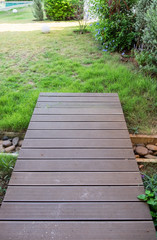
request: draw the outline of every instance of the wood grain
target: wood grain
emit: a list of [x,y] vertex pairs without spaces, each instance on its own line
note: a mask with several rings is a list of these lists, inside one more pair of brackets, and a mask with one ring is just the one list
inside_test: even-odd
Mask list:
[[134,172],[50,172],[18,172],[13,172],[11,180],[10,179],[9,185],[23,185],[27,186],[32,185],[40,185],[38,186],[51,185],[58,186],[62,185],[66,186],[67,185],[97,185],[101,186],[102,185],[106,185],[110,186],[114,185],[121,186],[119,185],[126,186],[126,185],[130,186],[134,185],[137,186],[140,184],[142,184],[142,180],[139,174],[140,173]]
[[155,230],[152,221],[52,221],[6,221],[0,221],[0,229],[4,229],[1,232],[1,239],[6,240],[50,240],[50,239],[57,240],[61,240],[65,239],[72,240],[104,240],[138,240],[149,240],[147,239],[156,240],[155,234]]

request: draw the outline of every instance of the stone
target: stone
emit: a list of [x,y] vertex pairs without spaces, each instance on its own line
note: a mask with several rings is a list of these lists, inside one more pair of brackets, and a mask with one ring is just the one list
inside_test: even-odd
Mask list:
[[15,137],[14,139],[13,137],[12,144],[15,146],[17,146],[19,141],[19,137]]
[[17,148],[16,146],[16,151],[19,152],[21,148],[18,146]]
[[5,136],[1,139],[4,141],[10,139],[6,136]]
[[149,154],[145,155],[145,158],[150,159],[157,159],[157,157],[153,155]]
[[18,142],[18,146],[21,147],[23,142],[23,140],[21,140]]
[[0,153],[4,151],[4,149],[1,143],[0,148]]
[[5,148],[5,152],[8,153],[9,153],[15,150],[15,146],[13,144],[12,146]]
[[140,170],[144,168],[144,165],[139,165],[139,168]]
[[147,148],[142,146],[138,146],[137,148],[136,146],[136,153],[142,156],[144,156],[148,154],[148,149]]
[[135,155],[136,158],[139,158],[141,156],[139,155]]
[[152,150],[148,150],[148,153],[153,155],[153,151]]
[[152,144],[149,144],[145,146],[150,150],[155,151],[157,151],[157,146],[156,146]]
[[2,146],[5,148],[11,146],[12,144],[10,140],[6,140],[2,142]]
[[142,143],[138,144],[136,144],[136,147],[140,146],[144,147],[146,146]]
[[157,156],[157,152],[154,152],[153,155]]

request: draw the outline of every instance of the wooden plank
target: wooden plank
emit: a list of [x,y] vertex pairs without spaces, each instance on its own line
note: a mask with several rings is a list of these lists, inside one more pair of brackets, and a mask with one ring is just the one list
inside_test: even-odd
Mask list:
[[94,103],[96,102],[52,102],[48,101],[50,102],[37,102],[36,107],[37,108],[57,108],[55,107],[60,108],[64,108],[62,107],[67,108],[106,108],[104,109],[113,108],[121,108],[121,106],[119,102],[112,102],[114,103],[110,102],[104,103],[100,102]]
[[36,221],[38,222],[30,221],[0,221],[0,229],[4,229],[1,232],[1,239],[4,240],[51,240],[49,239],[56,240],[61,240],[65,239],[72,240],[110,240],[108,239],[115,240],[146,240],[150,239],[151,240],[155,240],[155,230],[152,221],[100,221],[102,222],[94,221],[60,221],[62,222],[54,221]]
[[90,115],[99,114],[112,114],[116,115],[119,114],[123,114],[122,109],[120,108],[88,108],[48,108],[44,107],[46,108],[36,108],[34,109],[34,113],[35,115],[40,114],[53,115],[64,114],[68,114],[68,115],[72,114],[79,115],[86,114]]
[[111,122],[109,121],[115,122],[119,122],[123,121],[124,123],[124,116],[120,114],[118,115],[102,115],[96,114],[98,115],[94,115],[90,114],[92,115],[33,115],[31,119],[32,123],[34,120],[35,122],[39,121],[54,122],[73,122],[92,122]]
[[30,159],[34,158],[41,159],[45,158],[50,159],[58,159],[56,158],[65,159],[72,159],[79,158],[77,159],[85,158],[83,159],[87,158],[90,159],[95,158],[99,159],[100,158],[104,159],[106,158],[110,159],[115,158],[134,158],[133,150],[131,149],[111,149],[113,150],[107,149],[64,149],[60,149],[58,152],[58,149],[21,149],[21,150],[19,154],[19,158],[26,158]]
[[28,129],[40,129],[38,130],[47,129],[47,130],[54,129],[84,129],[88,130],[92,129],[92,130],[96,129],[109,130],[115,129],[126,130],[127,128],[126,123],[124,122],[30,122]]
[[129,138],[129,134],[127,130],[39,130],[30,130],[28,129],[25,136],[26,139],[37,139],[35,138],[44,139],[85,139],[119,139],[119,138],[123,139],[127,139]]
[[13,172],[9,185],[21,185],[25,186],[34,185],[40,185],[42,186],[47,185],[56,186],[65,185],[63,186],[70,185],[90,185],[88,186],[95,185],[99,185],[110,186],[114,185],[116,186],[121,185],[136,186],[143,183],[139,173],[135,172],[50,172]]
[[40,93],[39,97],[40,95],[40,97],[43,96],[51,96],[64,97],[62,96],[67,97],[95,97],[93,98],[98,97],[111,97],[115,96],[118,97],[118,94],[116,93],[57,93],[45,92],[47,93],[43,92],[45,93]]
[[113,102],[115,103],[120,102],[118,97],[116,96],[115,96],[107,97],[109,96],[94,97],[95,98],[91,97],[83,97],[85,96],[79,97],[80,96],[76,97],[77,96],[73,97],[69,97],[63,96],[64,97],[59,96],[61,97],[49,96],[39,96],[38,101],[39,102],[51,102],[49,101],[54,102],[80,102],[84,103],[84,102],[88,103],[92,102],[95,103],[102,102],[104,103],[109,102],[107,103]]
[[41,148],[39,149],[46,148],[89,148],[113,148],[111,149],[118,148],[124,148],[124,149],[128,148],[132,149],[132,145],[130,139],[90,139],[90,141],[87,139],[50,139],[52,140],[46,139],[25,139],[23,142],[22,146],[23,150],[25,148]]
[[106,171],[104,172],[110,171],[123,172],[127,171],[129,172],[133,171],[133,172],[137,171],[138,173],[138,168],[137,163],[133,160],[82,160],[33,160],[26,159],[28,160],[17,160],[14,170],[14,172],[25,171],[32,171],[36,172],[41,171],[54,172],[61,171],[65,172],[66,171],[73,171],[73,172],[77,171],[86,172],[91,171],[95,172],[100,171]]
[[83,202],[94,201],[98,202],[105,201],[123,202],[127,201],[132,202],[141,201],[139,200],[138,200],[137,196],[144,193],[144,189],[143,186],[100,186],[102,187],[96,186],[68,186],[64,187],[60,186],[61,187],[49,186],[50,187],[45,186],[41,187],[42,186],[9,186],[7,190],[7,192],[5,196],[4,202],[12,202],[16,201],[21,202],[21,201],[26,202],[57,202],[55,201],[64,202],[72,202],[70,201],[77,202]]
[[144,193],[142,182],[134,156],[119,99],[117,94],[60,93],[41,93],[32,117],[20,155],[16,163],[0,213],[0,239],[5,240],[51,240],[61,240],[65,239],[74,240],[127,240],[138,240],[155,239],[155,233],[149,210],[148,205],[137,199],[138,195]]
[[122,202],[124,203],[119,202],[113,203],[115,202],[104,202],[106,203],[99,202],[99,204],[95,203],[89,203],[85,202],[81,203],[72,203],[74,202],[68,203],[69,202],[65,203],[3,203],[3,206],[1,210],[0,220],[63,220],[111,220],[152,220],[149,212],[149,208],[147,204],[143,202]]

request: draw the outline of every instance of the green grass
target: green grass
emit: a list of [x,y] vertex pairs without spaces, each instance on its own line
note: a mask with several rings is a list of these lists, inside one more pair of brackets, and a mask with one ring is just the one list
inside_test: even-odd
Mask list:
[[10,179],[12,172],[13,169],[17,158],[16,156],[13,156],[5,154],[0,154],[0,204],[2,201],[7,188],[8,183]]
[[22,8],[17,8],[18,12],[19,13],[12,13],[12,10],[6,11],[0,11],[0,24],[3,23],[29,23],[33,22],[33,18],[34,18],[32,14],[32,7],[30,6],[28,7],[23,8],[21,7]]
[[10,155],[4,154],[0,154],[0,179],[9,179],[11,175],[13,169],[17,158],[17,156]]
[[118,92],[122,105],[129,129],[139,129],[139,132],[146,133],[155,133],[157,129],[157,81],[149,77],[145,77],[140,73],[130,64],[124,64],[120,62],[120,58],[118,54],[110,55],[99,50],[95,42],[92,38],[91,34],[87,34],[81,35],[73,33],[74,28],[66,28],[63,30],[56,30],[46,35],[42,34],[38,31],[28,32],[9,32],[1,33],[0,42],[0,58],[1,62],[0,69],[0,130],[15,131],[19,131],[26,130],[38,97],[40,92]]

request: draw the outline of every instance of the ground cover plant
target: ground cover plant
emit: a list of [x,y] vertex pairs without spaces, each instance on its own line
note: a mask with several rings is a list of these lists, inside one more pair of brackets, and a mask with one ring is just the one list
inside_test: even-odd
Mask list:
[[10,179],[12,171],[14,167],[17,157],[12,155],[0,154],[0,202],[1,204],[4,195],[6,191],[8,183]]
[[67,29],[53,31],[47,35],[42,34],[38,31],[30,32],[7,32],[1,33],[0,44],[0,57],[1,61],[0,72],[0,111],[1,115],[0,122],[0,130],[17,131],[22,131],[26,130],[37,99],[40,92],[118,92],[122,105],[128,126],[130,131],[138,128],[138,132],[153,133],[156,131],[156,115],[157,97],[156,93],[157,89],[157,82],[149,77],[145,77],[136,71],[132,65],[120,63],[119,55],[115,54],[113,55],[100,51],[98,47],[90,34],[79,35],[73,33],[74,28],[65,28]]
[[154,174],[150,176],[145,174],[142,175],[142,176],[145,189],[145,194],[142,194],[138,196],[138,200],[139,199],[143,201],[147,202],[148,206],[149,204],[151,216],[153,217],[154,223],[157,231],[157,174]]
[[12,10],[6,11],[0,11],[0,24],[9,23],[29,23],[33,22],[33,19],[32,10],[31,6],[23,8],[18,8],[18,12],[15,14],[13,14]]

